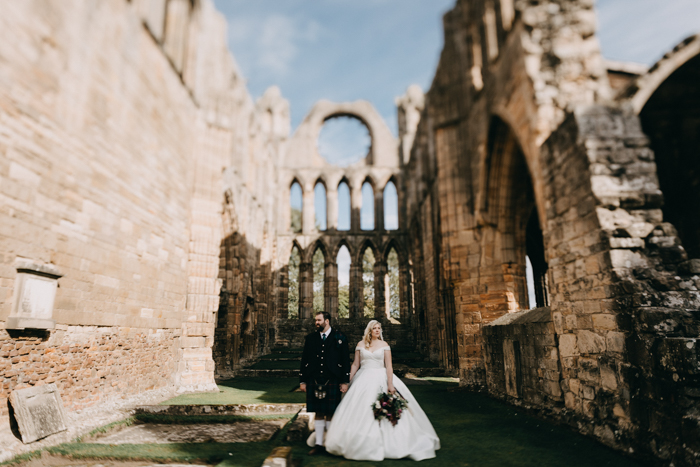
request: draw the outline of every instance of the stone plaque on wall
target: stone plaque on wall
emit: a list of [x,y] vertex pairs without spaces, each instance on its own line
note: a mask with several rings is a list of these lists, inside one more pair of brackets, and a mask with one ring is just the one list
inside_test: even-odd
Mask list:
[[23,443],[30,443],[67,429],[64,408],[56,385],[52,383],[13,391],[9,398]]
[[11,315],[7,318],[6,329],[52,329],[56,326],[53,317],[53,309],[58,281],[61,275],[56,268],[50,265],[39,265],[31,262],[20,261],[17,265],[17,273],[14,290],[14,300]]

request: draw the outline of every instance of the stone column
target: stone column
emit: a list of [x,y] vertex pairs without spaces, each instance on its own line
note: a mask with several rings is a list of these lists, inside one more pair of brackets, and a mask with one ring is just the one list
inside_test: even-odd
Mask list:
[[400,317],[402,324],[407,324],[410,320],[412,305],[412,299],[410,279],[410,275],[408,267],[404,265],[400,265],[399,270],[399,291],[400,313]]
[[361,192],[362,185],[360,184],[359,186],[353,185],[351,188],[351,226],[350,231],[354,233],[359,233],[361,229],[360,217],[362,201],[362,190]]
[[375,205],[374,208],[375,226],[375,230],[380,232],[384,230],[384,214],[383,195],[383,191],[376,187],[374,194]]
[[303,202],[302,225],[302,232],[306,235],[312,234],[315,230],[315,221],[314,198],[314,192],[313,187],[305,186],[303,192]]
[[311,318],[313,314],[313,264],[309,262],[303,262],[300,264],[299,283],[299,293],[300,309],[299,318],[304,319]]
[[375,318],[379,318],[386,317],[385,286],[385,277],[387,273],[387,264],[384,260],[376,259],[374,266],[374,286]]
[[329,258],[325,265],[324,300],[324,309],[331,314],[332,318],[335,319],[338,317],[338,269],[337,265],[333,259]]
[[337,186],[326,187],[327,209],[327,230],[332,231],[336,231],[338,224],[338,197]]
[[363,289],[362,274],[361,261],[359,261],[360,264],[354,264],[358,262],[354,262],[350,265],[349,301],[349,315],[351,319],[356,319],[362,317],[363,311],[363,303],[362,299],[363,295]]

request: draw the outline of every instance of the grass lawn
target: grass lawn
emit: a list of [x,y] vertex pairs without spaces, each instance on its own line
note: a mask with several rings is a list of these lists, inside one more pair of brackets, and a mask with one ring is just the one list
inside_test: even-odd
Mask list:
[[305,394],[298,392],[290,392],[299,386],[297,378],[288,378],[262,377],[260,378],[238,378],[217,382],[220,393],[184,394],[161,403],[161,405],[220,405],[243,404],[284,403],[305,403]]
[[[431,378],[432,385],[410,386],[412,391],[431,420],[441,440],[442,447],[437,454],[437,458],[421,462],[420,466],[459,466],[482,467],[508,466],[535,467],[601,467],[605,466],[628,467],[641,465],[618,453],[563,427],[559,427],[527,415],[484,395],[448,390],[458,385],[445,379]],[[197,444],[129,445],[116,446],[75,443],[66,444],[50,449],[50,453],[83,458],[147,459],[155,461],[184,462],[202,460],[228,467],[259,466],[274,447],[284,445],[285,430],[271,441],[245,444]],[[195,400],[210,396],[208,404],[219,403],[224,404],[290,401],[290,395],[297,402],[303,400],[303,394],[287,392],[296,383],[295,379],[250,378],[232,380],[219,385],[225,391],[219,394],[190,396]],[[379,463],[350,461],[330,456],[307,457],[308,446],[300,442],[292,444],[294,455],[305,466],[366,466],[375,465],[384,467],[417,465],[409,460],[389,460]]]

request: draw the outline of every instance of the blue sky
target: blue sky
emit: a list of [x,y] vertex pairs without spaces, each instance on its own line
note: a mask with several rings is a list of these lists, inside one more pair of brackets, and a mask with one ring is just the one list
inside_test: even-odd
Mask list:
[[[403,94],[409,85],[415,83],[427,91],[434,75],[443,41],[442,14],[454,5],[455,0],[215,0],[216,7],[227,17],[229,24],[229,47],[238,62],[251,94],[257,99],[269,86],[278,85],[291,105],[292,129],[296,128],[315,102],[321,99],[337,101],[370,100],[396,135],[395,97]],[[597,0],[599,24],[598,34],[604,56],[611,60],[630,61],[651,65],[685,37],[700,31],[700,0]],[[369,139],[364,127],[351,119],[329,121],[323,128],[319,140],[320,153],[344,166],[366,155]]]
[[[374,104],[387,121],[392,131],[396,132],[394,98],[404,93],[409,84],[417,83],[424,89],[428,88],[434,74],[443,40],[441,15],[455,4],[452,0],[215,0],[217,8],[225,14],[229,23],[229,46],[239,64],[252,95],[258,98],[270,85],[278,85],[291,104],[292,128],[296,127],[315,102],[323,98],[338,101],[366,99]],[[700,0],[600,0],[596,3],[599,14],[599,37],[605,58],[651,64],[684,38],[700,29]]]

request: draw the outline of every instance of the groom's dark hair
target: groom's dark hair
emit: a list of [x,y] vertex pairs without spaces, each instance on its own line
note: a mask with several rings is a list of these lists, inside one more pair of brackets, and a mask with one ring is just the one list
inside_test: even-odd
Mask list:
[[314,316],[323,315],[324,322],[326,320],[328,320],[330,325],[331,321],[331,317],[330,313],[324,311],[320,312],[317,312]]

